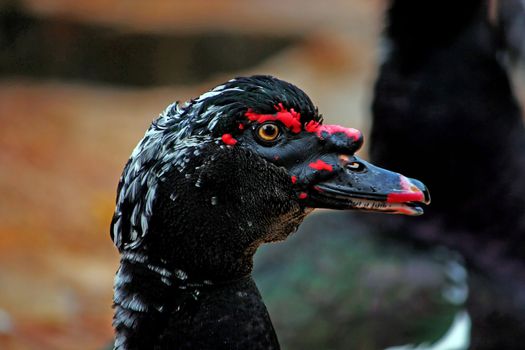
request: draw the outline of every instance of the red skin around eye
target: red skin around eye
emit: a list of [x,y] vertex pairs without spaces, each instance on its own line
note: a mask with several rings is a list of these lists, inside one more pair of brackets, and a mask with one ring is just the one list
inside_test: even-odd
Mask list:
[[299,198],[302,199],[306,199],[308,195],[306,194],[308,193],[302,192],[299,194]]
[[[279,105],[274,106],[276,110],[276,114],[263,114],[255,113],[250,109],[244,114],[250,121],[254,121],[258,123],[263,123],[267,121],[278,121],[285,125],[292,133],[300,133],[302,130],[301,115],[292,108],[288,110],[284,107],[282,103],[277,104]],[[362,134],[359,130],[352,128],[347,128],[337,125],[323,125],[316,121],[312,120],[305,124],[304,129],[305,131],[316,134],[320,139],[325,132],[329,135],[338,133],[342,133],[356,141],[362,138]]]
[[299,133],[302,129],[302,125],[300,121],[300,113],[294,111],[294,109],[287,110],[283,107],[282,103],[278,103],[280,104],[275,107],[277,111],[275,114],[259,114],[249,110],[245,113],[246,117],[251,121],[255,121],[258,123],[263,123],[267,121],[279,121],[284,125],[293,133]]
[[361,138],[361,133],[359,130],[352,128],[347,128],[337,125],[322,125],[317,122],[312,120],[305,125],[305,131],[315,133],[318,137],[322,137],[322,133],[326,132],[330,135],[337,133],[344,133],[347,137],[352,138],[356,141]]
[[309,164],[309,167],[318,171],[325,170],[330,172],[333,171],[333,167],[325,162],[319,159],[317,161]]
[[291,176],[291,180],[292,184],[296,184],[297,182],[297,177],[295,176]]
[[238,141],[237,140],[233,138],[231,134],[223,134],[221,138],[224,143],[228,145],[234,146]]
[[316,133],[319,129],[321,126],[321,124],[313,120],[309,122],[305,125],[305,131],[312,133]]

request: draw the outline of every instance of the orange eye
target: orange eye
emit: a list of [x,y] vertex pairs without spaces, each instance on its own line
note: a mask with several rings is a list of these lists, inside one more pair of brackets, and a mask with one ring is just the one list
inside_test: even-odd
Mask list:
[[265,142],[271,142],[276,140],[280,134],[280,130],[279,126],[273,123],[267,123],[259,126],[256,131],[256,135],[257,135],[259,139]]

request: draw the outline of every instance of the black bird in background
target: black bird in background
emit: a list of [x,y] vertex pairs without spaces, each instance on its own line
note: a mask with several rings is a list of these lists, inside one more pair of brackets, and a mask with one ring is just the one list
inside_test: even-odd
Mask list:
[[[510,2],[501,1],[502,8],[494,1],[438,1],[424,2],[401,0],[393,2],[389,10],[386,36],[388,51],[380,70],[374,93],[372,139],[370,151],[371,159],[380,165],[400,169],[427,182],[435,195],[429,215],[414,222],[391,219],[400,235],[430,245],[440,244],[461,252],[471,272],[469,310],[472,320],[472,349],[522,349],[524,343],[516,338],[525,332],[525,134],[522,112],[513,93],[508,74],[508,47],[519,53],[519,40],[514,27],[505,23],[525,23],[524,10],[509,13]],[[520,35],[524,45],[525,24]],[[412,149],[411,157],[407,157],[406,149]]]
[[[389,3],[383,47],[384,53],[374,92],[370,155],[373,161],[385,167],[400,170],[427,183],[433,194],[433,204],[424,216],[407,221],[400,217],[361,215],[342,213],[324,213],[303,224],[298,234],[277,249],[261,251],[255,274],[282,340],[291,349],[339,348],[379,349],[402,344],[426,344],[421,348],[447,348],[440,341],[462,313],[463,301],[470,290],[466,306],[470,318],[462,318],[463,348],[482,349],[523,349],[523,342],[518,335],[525,334],[525,137],[521,112],[509,82],[507,54],[509,45],[519,55],[525,33],[515,29],[524,19],[519,1],[498,3],[476,0],[454,1],[393,0]],[[271,289],[276,285],[289,292],[282,294]],[[274,271],[276,265],[286,267],[282,274]],[[462,266],[464,260],[468,271],[468,286],[465,270]],[[333,237],[331,241],[323,240],[326,235]]]
[[279,344],[264,304],[251,276],[253,255],[261,244],[286,239],[314,208],[348,209],[416,215],[422,214],[421,204],[430,202],[428,192],[421,182],[376,167],[354,156],[364,141],[359,130],[333,125],[323,125],[321,116],[305,93],[293,85],[268,76],[232,79],[183,105],[173,103],[153,123],[135,149],[125,167],[118,187],[115,213],[111,224],[111,236],[121,255],[120,265],[115,279],[114,306],[115,349],[279,349]]

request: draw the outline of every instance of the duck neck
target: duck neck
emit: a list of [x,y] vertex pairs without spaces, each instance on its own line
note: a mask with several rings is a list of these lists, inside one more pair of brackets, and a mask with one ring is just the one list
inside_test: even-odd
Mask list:
[[[234,349],[243,344],[254,349],[253,344],[244,342],[251,339],[256,345],[267,344],[266,348],[278,348],[277,338],[265,306],[257,288],[251,277],[252,255],[247,252],[240,257],[230,257],[234,260],[248,262],[243,268],[233,267],[239,264],[232,264],[232,275],[227,279],[223,273],[208,279],[203,273],[195,273],[196,267],[176,268],[172,261],[165,259],[153,259],[145,253],[125,251],[121,254],[120,266],[116,275],[114,289],[114,305],[115,311],[113,323],[116,332],[115,349],[137,349],[175,346],[179,349],[215,348],[222,338],[223,343]],[[256,331],[246,325],[257,323]]]
[[158,336],[157,331],[162,328],[172,307],[170,295],[174,287],[174,281],[185,280],[186,276],[183,271],[167,269],[163,264],[152,262],[146,254],[124,251],[121,256],[120,266],[116,274],[114,285],[114,312],[113,324],[115,331],[115,349],[137,349],[151,347],[146,344],[154,344]]
[[[218,284],[226,283],[243,278],[251,274],[253,267],[253,257],[259,244],[255,244],[247,247],[240,244],[236,246],[235,242],[227,242],[219,239],[215,239],[211,236],[206,236],[207,243],[202,243],[202,238],[195,232],[185,232],[185,243],[182,245],[172,245],[170,241],[160,245],[155,248],[150,246],[148,250],[149,257],[163,257],[161,258],[156,258],[157,263],[164,265],[171,271],[182,271],[193,280],[200,281],[208,280]],[[206,249],[193,249],[190,247],[200,246],[206,244]],[[169,235],[163,234],[157,236],[163,238]],[[177,234],[171,234],[171,237],[179,235]],[[195,241],[191,240],[195,236]]]

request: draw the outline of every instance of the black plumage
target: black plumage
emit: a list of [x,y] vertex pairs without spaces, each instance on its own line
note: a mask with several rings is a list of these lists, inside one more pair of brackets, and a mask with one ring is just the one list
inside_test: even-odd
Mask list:
[[181,106],[177,103],[169,106],[151,126],[133,152],[123,172],[117,192],[117,204],[110,233],[121,254],[121,263],[115,281],[115,349],[277,349],[279,345],[265,306],[251,277],[253,255],[261,244],[285,239],[315,207],[395,212],[416,215],[422,213],[419,204],[429,202],[428,192],[420,182],[376,167],[359,159],[353,153],[362,145],[362,135],[357,130],[322,124],[322,119],[306,94],[293,85],[267,76],[234,79]]

